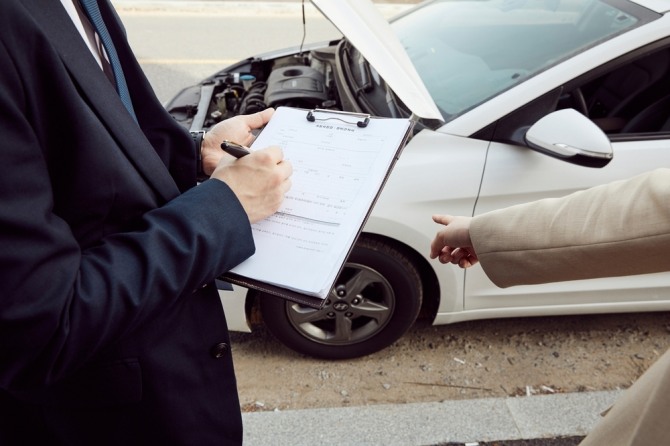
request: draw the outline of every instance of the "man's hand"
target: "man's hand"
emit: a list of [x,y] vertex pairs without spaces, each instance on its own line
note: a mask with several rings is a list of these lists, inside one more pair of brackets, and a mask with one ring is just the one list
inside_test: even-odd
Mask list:
[[431,218],[437,223],[445,225],[445,228],[438,232],[431,244],[430,255],[431,259],[437,258],[442,263],[450,263],[457,264],[462,268],[467,268],[478,263],[478,259],[471,241],[469,232],[471,219],[470,217],[456,217],[448,215],[435,215]]
[[275,146],[256,151],[232,162],[226,158],[222,159],[210,177],[226,182],[238,197],[252,224],[271,215],[278,210],[287,192],[291,186],[292,165],[288,161],[284,160],[281,148]]
[[214,170],[222,159],[226,158],[231,162],[235,159],[221,150],[220,145],[224,140],[232,141],[245,146],[249,146],[254,141],[254,136],[251,131],[262,127],[271,119],[275,109],[269,108],[260,112],[249,115],[239,115],[229,119],[220,122],[207,132],[203,141],[201,149],[202,166],[203,172],[207,175],[211,175]]

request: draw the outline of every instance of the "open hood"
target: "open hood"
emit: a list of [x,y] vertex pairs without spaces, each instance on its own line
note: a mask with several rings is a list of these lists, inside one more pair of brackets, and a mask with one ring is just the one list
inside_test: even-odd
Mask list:
[[443,121],[442,116],[402,45],[392,30],[388,22],[373,3],[369,0],[310,0],[315,6],[361,53],[408,108],[417,116],[421,118]]

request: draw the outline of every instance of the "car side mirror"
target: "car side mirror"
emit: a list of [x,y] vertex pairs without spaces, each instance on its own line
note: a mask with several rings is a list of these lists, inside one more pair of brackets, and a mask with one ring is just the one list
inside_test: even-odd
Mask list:
[[556,111],[546,115],[529,128],[525,135],[525,141],[530,148],[536,151],[568,162],[587,167],[601,168],[608,164],[613,158],[613,150],[608,137],[597,125],[576,110],[570,108]]

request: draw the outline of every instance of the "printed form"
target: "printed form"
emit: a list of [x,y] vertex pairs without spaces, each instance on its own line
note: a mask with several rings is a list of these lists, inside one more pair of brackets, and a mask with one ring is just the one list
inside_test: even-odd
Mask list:
[[280,146],[293,167],[292,186],[278,212],[252,226],[257,253],[230,271],[235,274],[305,294],[325,299],[339,272],[408,134],[411,125],[408,119],[371,118],[365,127],[358,126],[359,115],[315,111],[313,121],[306,120],[308,110],[284,107],[280,107],[255,141],[252,148],[262,148],[272,145]]

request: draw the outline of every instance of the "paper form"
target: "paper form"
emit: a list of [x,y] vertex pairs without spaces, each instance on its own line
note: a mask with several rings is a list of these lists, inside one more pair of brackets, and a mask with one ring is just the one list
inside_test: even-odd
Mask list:
[[370,208],[407,134],[410,124],[408,119],[371,119],[367,127],[357,127],[357,116],[319,112],[315,121],[311,122],[306,119],[307,110],[284,107],[280,107],[251,147],[256,149],[274,145],[280,146],[293,167],[292,186],[278,212],[264,220],[252,225],[256,253],[231,271],[236,274],[325,299],[364,222]]

